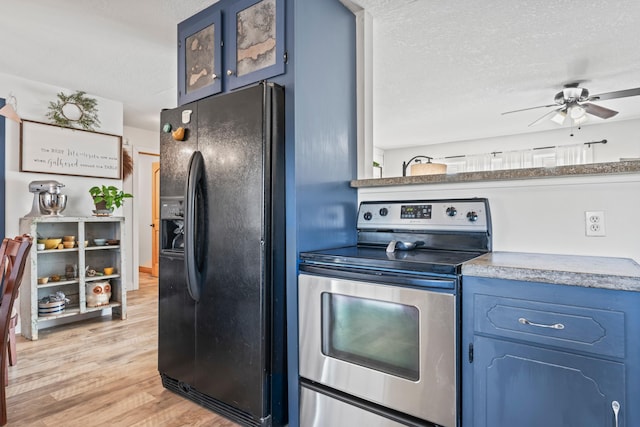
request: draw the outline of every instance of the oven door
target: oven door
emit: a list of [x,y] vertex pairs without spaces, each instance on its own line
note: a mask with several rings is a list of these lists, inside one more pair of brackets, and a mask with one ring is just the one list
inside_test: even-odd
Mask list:
[[319,275],[299,274],[299,316],[300,376],[348,394],[443,426],[452,427],[456,426],[456,304],[454,291],[440,292],[418,288],[384,284]]

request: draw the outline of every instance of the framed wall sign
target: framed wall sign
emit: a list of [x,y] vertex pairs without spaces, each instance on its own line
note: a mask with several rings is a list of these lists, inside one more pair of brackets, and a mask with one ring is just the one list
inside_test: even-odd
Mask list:
[[122,136],[69,128],[27,120],[22,121],[20,135],[20,172],[29,172],[117,179],[122,179]]

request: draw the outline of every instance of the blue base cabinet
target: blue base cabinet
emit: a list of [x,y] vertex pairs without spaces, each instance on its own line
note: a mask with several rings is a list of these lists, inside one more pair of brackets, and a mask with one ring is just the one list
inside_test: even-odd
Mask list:
[[602,360],[479,336],[474,339],[474,351],[477,356],[474,360],[474,389],[473,398],[475,426],[523,426],[566,427],[570,426],[591,427],[612,426],[613,416],[611,402],[617,400],[622,407],[626,407],[624,384],[624,364]]
[[[464,277],[463,282],[463,333],[462,384],[463,427],[616,427],[640,426],[640,410],[637,404],[640,400],[640,343],[637,338],[640,331],[640,293],[569,286],[472,277]],[[619,404],[617,421],[613,408]]]

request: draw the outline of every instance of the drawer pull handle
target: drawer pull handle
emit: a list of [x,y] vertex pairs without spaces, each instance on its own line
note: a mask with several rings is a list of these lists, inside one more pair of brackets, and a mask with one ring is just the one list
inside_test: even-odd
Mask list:
[[564,329],[564,325],[560,323],[551,324],[549,325],[532,322],[525,318],[519,318],[518,320],[521,324],[539,327],[543,328],[547,328],[560,330]]
[[612,400],[612,408],[614,413],[615,423],[615,427],[618,427],[618,421],[620,406],[619,402],[614,400],[613,402]]

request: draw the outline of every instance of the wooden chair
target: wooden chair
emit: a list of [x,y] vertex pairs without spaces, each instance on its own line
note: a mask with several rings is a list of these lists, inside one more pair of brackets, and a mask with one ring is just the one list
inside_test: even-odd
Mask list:
[[11,239],[7,238],[3,239],[0,249],[0,270],[1,280],[0,288],[1,292],[0,309],[0,367],[0,411],[0,425],[6,425],[7,419],[5,385],[7,373],[6,369],[8,354],[7,348],[9,331],[11,326],[12,309],[19,290],[26,262],[32,242],[32,238],[28,234]]
[[5,386],[9,385],[8,384],[8,366],[14,366],[17,361],[17,355],[16,344],[15,329],[17,325],[18,314],[14,306],[10,317],[9,330],[7,340],[8,362],[4,365],[5,381]]

